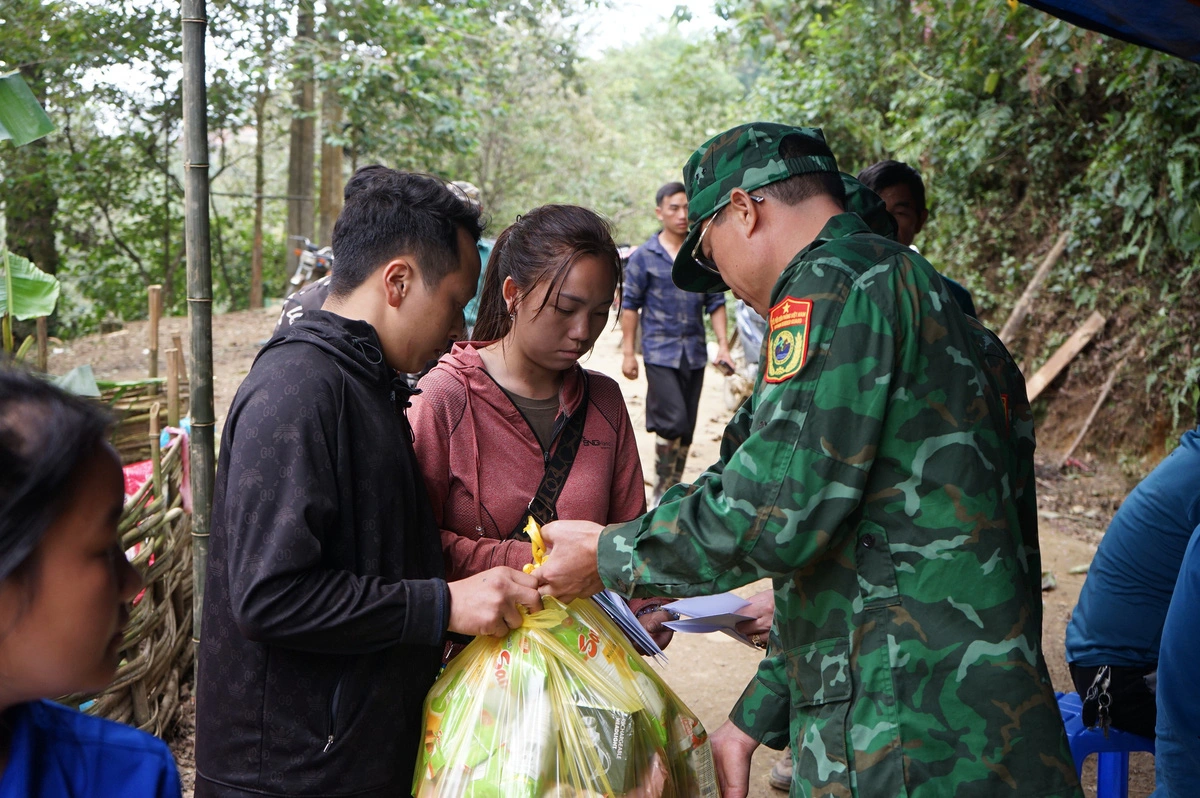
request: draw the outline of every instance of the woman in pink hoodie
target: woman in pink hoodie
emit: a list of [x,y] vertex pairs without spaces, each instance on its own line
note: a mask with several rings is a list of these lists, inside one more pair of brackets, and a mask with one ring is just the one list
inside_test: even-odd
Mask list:
[[[619,387],[612,378],[579,366],[605,326],[622,276],[620,260],[607,223],[590,210],[571,205],[549,205],[532,210],[501,233],[489,258],[472,340],[456,344],[422,380],[408,415],[414,432],[418,460],[441,533],[447,580],[459,579],[501,564],[519,569],[532,561],[530,542],[520,534],[548,464],[555,464],[559,445],[565,437],[578,439],[577,450],[554,507],[557,517],[607,524],[630,520],[645,512],[644,482],[634,434]],[[661,647],[666,645],[673,633],[662,624],[671,616],[656,599],[631,600],[630,607]],[[563,433],[582,414],[582,436]]]

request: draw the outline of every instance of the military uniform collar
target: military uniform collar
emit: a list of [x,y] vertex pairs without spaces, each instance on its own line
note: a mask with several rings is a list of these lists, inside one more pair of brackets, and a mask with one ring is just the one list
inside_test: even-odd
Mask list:
[[771,301],[773,306],[779,299],[783,288],[791,278],[791,274],[798,263],[804,260],[809,253],[833,240],[859,234],[871,234],[872,230],[860,216],[851,212],[843,212],[830,218],[815,239],[800,251],[784,269],[772,290]]

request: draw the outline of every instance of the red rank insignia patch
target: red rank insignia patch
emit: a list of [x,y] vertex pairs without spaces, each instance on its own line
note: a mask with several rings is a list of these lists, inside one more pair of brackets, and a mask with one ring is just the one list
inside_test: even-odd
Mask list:
[[769,339],[767,371],[764,378],[767,383],[779,383],[792,378],[806,363],[812,300],[786,297],[769,311]]

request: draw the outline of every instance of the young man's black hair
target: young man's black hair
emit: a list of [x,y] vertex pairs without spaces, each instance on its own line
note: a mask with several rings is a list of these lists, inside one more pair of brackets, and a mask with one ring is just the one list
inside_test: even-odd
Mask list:
[[921,175],[917,170],[905,163],[892,160],[884,160],[867,167],[857,175],[857,179],[871,190],[877,193],[893,185],[902,184],[908,186],[919,211],[926,211],[926,201],[925,188]]
[[663,203],[667,198],[680,193],[686,193],[685,187],[682,182],[674,181],[665,184],[659,188],[656,194],[656,207],[661,207]]
[[331,296],[345,297],[360,285],[382,264],[398,256],[407,254],[417,257],[423,282],[430,288],[436,287],[445,276],[457,268],[459,259],[458,230],[463,229],[477,242],[482,232],[480,210],[461,199],[435,176],[381,169],[360,182],[364,184],[351,193],[334,226],[332,241],[337,263],[330,284]]
[[357,169],[344,186],[343,195],[343,201],[349,200],[351,196],[377,178],[390,173],[391,169],[381,164],[370,164]]

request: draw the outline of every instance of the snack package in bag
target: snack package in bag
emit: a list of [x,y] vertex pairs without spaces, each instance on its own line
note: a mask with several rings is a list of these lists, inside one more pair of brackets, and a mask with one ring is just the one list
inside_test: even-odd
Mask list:
[[[580,798],[598,796],[641,798],[719,797],[710,744],[701,722],[646,663],[608,616],[591,599],[578,599],[567,605],[547,596],[542,612],[523,615],[523,624],[503,638],[478,637],[449,664],[426,698],[424,745],[419,755],[413,790],[417,798]],[[532,529],[535,555],[540,555],[540,541]]]

